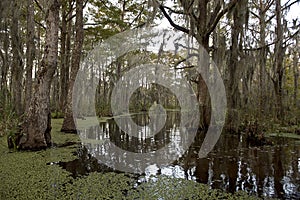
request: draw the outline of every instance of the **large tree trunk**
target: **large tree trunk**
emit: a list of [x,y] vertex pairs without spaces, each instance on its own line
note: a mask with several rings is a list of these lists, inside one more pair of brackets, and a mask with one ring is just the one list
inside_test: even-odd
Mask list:
[[242,40],[243,27],[245,19],[245,12],[247,4],[247,0],[242,0],[237,3],[236,7],[233,12],[233,22],[231,40],[230,54],[228,66],[228,77],[227,84],[228,113],[226,125],[227,130],[234,132],[238,132],[238,128],[240,124],[239,119],[240,98],[239,83],[241,79],[239,65],[240,67],[241,53],[242,53],[239,48]]
[[83,28],[83,0],[76,0],[76,24],[75,22],[76,29],[76,33],[74,47],[72,58],[71,74],[68,86],[68,91],[66,105],[65,110],[65,114],[63,124],[61,130],[62,132],[75,133],[77,132],[75,124],[73,117],[72,106],[72,102],[73,88],[77,73],[79,69],[80,65],[80,61],[82,49],[83,41],[83,33],[84,35]]
[[50,135],[51,127],[50,102],[50,92],[51,82],[57,66],[58,42],[59,18],[59,6],[58,0],[47,0],[46,21],[46,26],[47,24],[45,45],[44,56],[42,60],[41,65],[37,73],[37,81],[34,87],[34,93],[31,100],[28,113],[27,112],[22,127],[22,133],[24,134],[20,141],[19,146],[20,149],[29,149],[33,150],[45,148],[51,144],[51,133]]
[[[168,20],[173,27],[187,34],[192,34],[196,39],[199,44],[210,54],[209,47],[209,39],[211,34],[215,29],[218,23],[222,17],[229,11],[233,8],[238,1],[236,0],[231,0],[225,7],[223,4],[223,9],[220,1],[200,0],[196,1],[190,0],[179,0],[180,3],[184,11],[188,17],[190,22],[190,29],[185,28],[175,24],[162,5],[159,6],[164,15]],[[204,129],[208,128],[210,122],[211,116],[211,104],[207,86],[202,76],[208,77],[209,73],[209,63],[205,66],[200,66],[203,67],[202,74],[198,74],[197,91],[197,95],[200,105],[200,126]]]
[[32,90],[32,75],[33,63],[35,55],[35,48],[34,39],[35,35],[34,14],[34,5],[33,7],[34,1],[32,0],[27,0],[27,34],[26,53],[26,74],[25,93],[25,112],[28,112],[31,98]]

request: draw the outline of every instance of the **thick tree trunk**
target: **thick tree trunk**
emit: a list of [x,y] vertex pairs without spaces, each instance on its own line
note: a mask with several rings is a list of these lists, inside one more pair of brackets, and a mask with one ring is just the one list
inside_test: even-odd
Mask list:
[[29,110],[25,117],[24,122],[22,126],[22,133],[24,134],[20,141],[19,146],[20,149],[28,149],[35,150],[45,148],[51,144],[51,133],[50,135],[51,127],[50,102],[50,92],[51,82],[57,66],[58,40],[59,18],[59,6],[58,0],[50,0],[47,2],[48,8],[46,11],[46,26],[47,24],[45,45],[44,56],[42,60],[41,65],[37,73],[37,81],[34,87],[34,92],[30,103]]
[[24,101],[25,108],[25,112],[28,112],[32,93],[32,75],[33,63],[35,55],[35,48],[34,39],[35,35],[34,14],[34,5],[33,7],[34,1],[32,0],[27,0],[27,34],[26,53],[26,74],[25,93],[25,103]]
[[[199,75],[198,90],[198,94],[200,106],[200,114],[201,112],[200,120],[200,124],[204,129],[208,128],[209,124],[210,124],[211,112],[211,108],[210,97],[209,95],[207,86],[202,76],[209,77],[209,64],[208,62],[206,66],[200,66],[203,67],[203,74]],[[197,33],[198,31],[197,37],[196,37],[200,45],[202,45],[207,52],[208,54],[209,52],[209,34],[207,34],[207,30],[209,25],[207,24],[208,18],[208,5],[209,1],[205,0],[203,0],[198,2],[199,12],[200,10],[199,19],[202,19],[198,22],[197,29]]]
[[[170,18],[161,5],[160,8],[171,23],[173,27],[186,33],[194,35],[198,43],[210,54],[209,47],[209,39],[211,34],[215,29],[217,25],[220,20],[227,12],[233,8],[238,1],[234,0],[230,1],[223,9],[220,1],[213,2],[209,0],[201,0],[195,1],[191,0],[179,1],[184,11],[189,16],[190,24],[190,30],[173,24],[176,24],[173,22],[171,22]],[[209,63],[205,66],[201,66],[203,67],[202,75],[198,74],[199,79],[197,85],[197,95],[200,105],[200,126],[205,129],[208,128],[210,122],[211,116],[211,107],[210,98],[207,86],[202,76],[209,77]]]
[[76,33],[74,47],[72,58],[71,74],[68,86],[68,92],[65,110],[65,114],[63,124],[61,130],[62,132],[75,133],[77,132],[75,124],[73,117],[72,106],[72,102],[73,88],[77,73],[79,69],[80,65],[81,51],[82,53],[83,37],[84,34],[83,29],[83,0],[76,0],[76,24],[75,22],[76,29]]
[[34,74],[35,76],[33,77],[37,77],[37,72],[41,65],[42,55],[41,51],[42,53],[41,37],[42,34],[41,27],[39,26],[36,27],[37,32],[36,45],[36,52],[35,56],[36,60],[36,67],[34,69]]
[[52,93],[51,98],[52,96],[51,101],[51,112],[57,113],[59,110],[59,104],[60,106],[59,99],[59,90],[60,86],[59,75],[58,70],[57,70],[53,78],[52,83]]
[[239,70],[240,61],[242,56],[241,57],[241,52],[239,47],[242,40],[243,27],[245,19],[245,8],[247,4],[247,0],[238,1],[238,2],[234,11],[233,12],[233,23],[231,39],[230,55],[229,59],[228,68],[227,91],[228,107],[228,112],[226,125],[226,129],[233,132],[238,132],[238,128],[240,124],[239,110],[241,102],[240,101],[240,97],[239,84],[241,77]]

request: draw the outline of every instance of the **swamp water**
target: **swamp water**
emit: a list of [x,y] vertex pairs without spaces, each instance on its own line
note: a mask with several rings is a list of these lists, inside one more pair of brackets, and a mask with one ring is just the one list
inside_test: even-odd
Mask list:
[[[149,162],[144,175],[132,175],[136,178],[137,184],[155,180],[157,176],[164,175],[173,178],[181,178],[206,184],[215,189],[219,189],[233,193],[241,190],[253,195],[263,197],[274,197],[284,199],[300,199],[300,140],[283,137],[272,137],[268,138],[274,144],[258,147],[253,147],[249,146],[242,136],[227,134],[222,134],[212,152],[205,158],[199,159],[198,153],[204,138],[204,133],[199,133],[193,144],[185,153],[172,163],[165,166],[158,166]],[[84,147],[78,151],[78,159],[68,162],[57,163],[72,174],[74,178],[80,175],[86,175],[92,171],[105,172],[114,171],[120,164],[130,167],[133,163],[138,165],[139,160],[129,160],[128,164],[123,158],[127,155],[117,154],[110,149],[106,141],[111,141],[117,146],[127,151],[149,153],[153,152],[153,156],[157,159],[164,159],[164,155],[159,155],[155,154],[155,150],[166,147],[171,155],[179,151],[182,140],[179,133],[180,113],[176,112],[168,112],[165,126],[160,132],[153,137],[146,139],[142,139],[143,135],[147,135],[149,130],[148,123],[149,117],[145,114],[134,114],[131,116],[134,122],[142,127],[138,130],[139,137],[131,137],[124,133],[118,126],[112,118],[104,122],[100,122],[99,126],[89,128],[81,132],[80,135]],[[115,162],[104,161],[106,156]]]

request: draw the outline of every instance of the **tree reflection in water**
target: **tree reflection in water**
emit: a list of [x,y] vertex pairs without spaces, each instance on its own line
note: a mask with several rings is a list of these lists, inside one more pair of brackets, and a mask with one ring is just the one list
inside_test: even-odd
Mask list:
[[[139,181],[147,181],[150,177],[157,176],[161,174],[176,178],[182,178],[208,184],[213,188],[217,188],[232,192],[242,190],[255,195],[272,197],[300,199],[300,143],[292,139],[284,138],[273,138],[274,145],[270,146],[255,147],[247,146],[242,134],[240,136],[223,133],[213,151],[209,153],[208,157],[201,159],[198,158],[198,153],[206,133],[199,132],[190,148],[185,152],[183,156],[176,160],[168,166],[158,166],[151,162],[145,170],[145,176],[141,176]],[[133,121],[143,127],[137,131],[139,137],[133,137],[129,136],[119,129],[114,120],[109,120],[100,124],[98,128],[92,127],[80,133],[83,142],[89,153],[101,163],[103,156],[111,156],[111,161],[110,166],[117,166],[119,162],[125,162],[123,158],[127,155],[116,155],[116,153],[111,151],[106,141],[110,141],[119,147],[128,151],[141,153],[150,152],[158,159],[164,159],[167,155],[161,155],[155,154],[155,150],[167,146],[168,150],[171,154],[181,150],[181,144],[184,142],[179,133],[180,116],[180,112],[168,112],[166,123],[163,129],[153,137],[147,138],[151,128],[147,126],[149,118],[147,114],[138,114],[132,115]],[[138,160],[128,158],[125,164],[138,163]]]

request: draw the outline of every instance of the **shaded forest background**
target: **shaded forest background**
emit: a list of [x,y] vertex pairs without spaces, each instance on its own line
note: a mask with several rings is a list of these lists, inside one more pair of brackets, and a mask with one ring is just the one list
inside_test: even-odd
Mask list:
[[[227,94],[228,110],[225,130],[238,133],[254,126],[257,134],[280,125],[300,125],[300,90],[299,86],[300,56],[300,20],[286,17],[292,6],[299,6],[299,0],[284,1],[276,0],[187,0],[170,1],[144,0],[118,0],[114,1],[104,0],[99,1],[95,0],[1,0],[0,7],[0,135],[7,135],[12,138],[11,145],[23,149],[43,148],[51,144],[51,118],[64,117],[64,122],[62,128],[62,132],[76,132],[72,111],[72,90],[80,63],[91,49],[109,37],[127,30],[161,23],[162,19],[167,21],[171,28],[193,36],[207,51],[219,68],[225,84]],[[115,84],[120,77],[134,65],[127,64],[125,55],[103,71],[98,86],[96,98],[97,116],[111,116],[110,103],[110,96]],[[205,82],[193,67],[182,61],[178,60],[169,68],[183,74],[189,81],[195,90],[200,104],[201,118],[201,129],[208,126],[210,118],[210,101]],[[178,108],[177,102],[170,91],[158,85],[153,85],[147,89],[140,88],[132,98],[132,111],[147,110],[155,100],[168,108]],[[171,61],[172,57],[166,53],[163,58]]]

